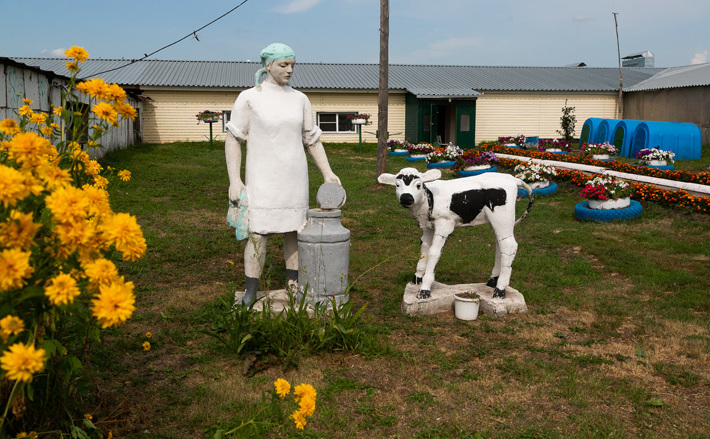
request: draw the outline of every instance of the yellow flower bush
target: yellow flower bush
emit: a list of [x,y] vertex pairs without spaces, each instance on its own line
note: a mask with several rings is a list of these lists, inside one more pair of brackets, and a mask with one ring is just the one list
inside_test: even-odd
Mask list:
[[[86,148],[100,146],[100,138],[123,120],[136,118],[136,110],[126,102],[126,92],[115,84],[108,84],[99,78],[78,83],[76,76],[89,54],[83,49],[75,46],[66,51],[71,76],[66,91],[62,91],[62,104],[47,113],[33,110],[31,99],[24,99],[15,119],[0,120],[0,340],[0,378],[9,382],[3,394],[5,409],[0,409],[0,438],[14,433],[15,419],[21,419],[27,407],[40,401],[50,404],[62,404],[61,394],[36,395],[49,389],[63,389],[67,397],[76,391],[77,376],[81,374],[82,352],[71,351],[99,338],[100,330],[121,325],[130,318],[135,310],[134,284],[121,277],[112,259],[136,261],[146,253],[146,243],[136,218],[126,213],[112,212],[106,187],[110,184],[101,165],[86,152]],[[130,181],[130,171],[113,172],[120,181]],[[29,426],[26,421],[32,416],[25,416],[17,424],[17,428]]]

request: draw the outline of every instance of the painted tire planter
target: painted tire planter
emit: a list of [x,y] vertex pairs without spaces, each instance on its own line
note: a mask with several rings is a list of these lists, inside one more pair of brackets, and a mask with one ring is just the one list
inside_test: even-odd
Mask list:
[[[535,197],[540,196],[545,196],[554,194],[558,191],[558,187],[555,182],[551,182],[548,186],[541,188],[533,189],[533,194]],[[524,198],[528,196],[528,192],[523,189],[518,189],[518,198]]]
[[426,160],[426,155],[413,155],[411,156],[406,157],[407,162],[408,161],[422,161]]
[[497,172],[497,169],[494,165],[489,168],[477,170],[469,170],[471,171],[462,170],[458,171],[457,176],[460,177],[466,177],[478,175],[489,172]]
[[659,170],[667,170],[672,171],[674,170],[674,166],[673,164],[667,165],[659,165],[645,164],[641,164],[638,166],[643,166]]
[[630,204],[628,208],[604,210],[589,208],[589,202],[585,201],[577,204],[575,207],[575,214],[576,218],[582,221],[589,221],[610,222],[615,220],[624,221],[634,219],[640,217],[642,213],[642,207],[640,203],[634,200],[630,200]]
[[560,149],[549,149],[545,151],[545,152],[553,154],[561,154],[565,155],[568,154],[568,151],[564,151]]
[[445,161],[441,162],[431,163],[427,164],[427,168],[431,169],[434,168],[450,168],[457,162],[453,161]]
[[592,199],[588,200],[589,206],[591,209],[608,210],[622,209],[630,206],[630,197],[623,197],[625,198],[611,199],[602,200]]
[[408,151],[406,150],[395,150],[389,152],[389,155],[396,156],[403,156],[408,154]]

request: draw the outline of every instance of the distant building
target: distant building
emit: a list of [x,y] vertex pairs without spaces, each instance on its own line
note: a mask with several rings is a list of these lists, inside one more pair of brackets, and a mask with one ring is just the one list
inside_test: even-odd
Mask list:
[[628,55],[622,58],[622,67],[643,67],[654,68],[654,54],[649,51],[645,51],[637,53]]
[[[591,117],[618,118],[618,69],[586,67],[506,67],[484,66],[410,65],[392,64],[389,68],[389,98],[388,131],[390,138],[411,141],[454,143],[462,147],[471,147],[483,141],[494,141],[501,136],[519,135],[559,138],[561,108],[566,104],[575,108],[578,137],[584,120]],[[221,111],[228,117],[237,94],[253,85],[253,76],[260,66],[257,62],[187,61],[154,60],[133,62],[122,60],[89,60],[82,64],[81,78],[96,75],[121,86],[144,99],[141,116],[143,141],[151,143],[205,140],[209,131],[203,123],[198,125],[195,115],[202,110]],[[373,124],[362,127],[362,140],[368,142],[376,142],[378,77],[378,64],[297,63],[291,85],[309,96],[312,104],[314,118],[323,131],[323,142],[358,142],[358,132],[347,117],[349,113],[369,113]],[[66,75],[65,58],[15,58],[14,60]],[[631,86],[651,77],[663,69],[629,68],[624,70],[624,86]],[[216,138],[224,138],[224,130],[216,129]]]

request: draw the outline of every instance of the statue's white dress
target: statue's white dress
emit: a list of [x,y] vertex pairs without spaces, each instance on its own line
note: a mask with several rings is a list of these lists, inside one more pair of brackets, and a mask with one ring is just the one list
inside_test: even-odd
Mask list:
[[304,148],[312,145],[320,139],[321,129],[314,124],[311,105],[306,95],[291,88],[264,81],[261,85],[241,92],[232,109],[231,120],[225,125],[237,139],[246,142],[245,182],[249,206],[249,231],[260,234],[279,233],[298,231],[305,225],[308,206],[308,167]]

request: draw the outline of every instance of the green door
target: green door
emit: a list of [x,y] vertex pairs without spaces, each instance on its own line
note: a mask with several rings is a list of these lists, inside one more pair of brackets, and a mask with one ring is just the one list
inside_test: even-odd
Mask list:
[[464,149],[474,148],[475,144],[475,120],[476,100],[462,100],[456,102],[456,145]]
[[430,123],[429,138],[428,142],[438,147],[439,142],[437,141],[437,137],[439,133],[440,125],[439,121],[440,117],[440,106],[437,104],[430,104]]

